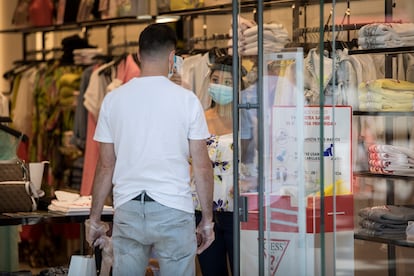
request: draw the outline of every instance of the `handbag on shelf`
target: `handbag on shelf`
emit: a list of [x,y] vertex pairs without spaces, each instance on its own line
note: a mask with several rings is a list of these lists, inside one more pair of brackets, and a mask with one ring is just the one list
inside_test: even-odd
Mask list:
[[37,208],[37,204],[32,192],[31,183],[30,181],[2,181],[0,184],[0,213],[28,212],[35,211]]
[[35,211],[37,208],[37,204],[35,198],[37,198],[37,193],[29,179],[29,175],[27,167],[25,163],[18,159],[13,159],[11,160],[0,160],[0,213],[25,212]]
[[27,165],[22,161],[18,159],[11,159],[9,160],[0,160],[0,181],[28,181],[29,179],[29,171]]

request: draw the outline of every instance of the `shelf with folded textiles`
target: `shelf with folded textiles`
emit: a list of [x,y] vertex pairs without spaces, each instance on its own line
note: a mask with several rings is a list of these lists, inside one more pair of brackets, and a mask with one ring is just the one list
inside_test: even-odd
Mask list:
[[385,235],[377,236],[359,233],[358,232],[354,234],[354,238],[359,240],[363,240],[391,245],[398,246],[409,247],[414,248],[414,240],[407,240],[405,234],[400,237],[389,236]]
[[[0,29],[0,34],[20,34],[22,37],[22,58],[25,62],[31,56],[38,54],[42,54],[42,59],[45,59],[45,55],[50,52],[58,51],[58,49],[45,49],[46,41],[46,34],[51,33],[73,31],[80,30],[84,39],[88,40],[90,30],[98,28],[106,28],[106,36],[107,46],[111,45],[113,36],[112,27],[133,25],[148,24],[155,22],[155,16],[150,16],[143,18],[139,18],[135,17],[123,17],[107,19],[78,22],[73,22],[55,25],[38,27],[25,27],[1,30]],[[42,49],[28,50],[29,41],[29,37],[35,34],[41,34],[42,40]]]
[[414,207],[411,203],[408,205],[382,206],[368,207],[360,210],[358,213],[361,219],[360,224],[361,228],[355,231],[354,236],[355,239],[368,241],[385,244],[392,246],[414,247],[414,237],[412,231],[412,226],[411,222],[413,217]]
[[414,180],[414,175],[411,176],[403,175],[388,174],[371,172],[369,171],[359,171],[357,172],[353,172],[353,175],[357,177],[361,177],[380,178],[386,178],[398,180]]
[[[388,182],[387,188],[388,192],[387,193],[387,203],[393,203],[393,195],[394,197],[393,188],[393,180],[414,180],[414,175],[401,175],[390,173],[386,173],[367,171],[354,171],[353,175],[358,177],[387,178],[387,184]],[[353,113],[354,116],[364,116],[385,117],[385,123],[388,129],[392,129],[393,123],[393,117],[405,117],[414,116],[414,111],[364,111],[354,110]],[[392,133],[386,132],[385,137],[387,143],[393,140]]]
[[[186,9],[167,11],[160,11],[158,15],[177,15],[182,16],[201,15],[224,14],[231,13],[233,8],[232,1],[228,0],[226,3],[211,5],[206,5],[190,9]],[[315,0],[263,0],[263,8],[267,9],[275,7],[288,7],[303,6],[311,4],[319,4],[319,1]],[[240,0],[239,3],[239,7],[241,12],[248,12],[256,10],[257,6],[257,1],[247,0]],[[350,0],[340,0],[336,2],[344,2]],[[332,3],[333,1],[328,0],[324,3]]]
[[353,115],[360,116],[388,116],[392,117],[397,116],[414,116],[414,111],[366,111],[354,110],[353,113]]
[[[60,213],[55,213],[47,211],[38,210],[38,211],[27,212],[5,213],[0,213],[0,226],[15,225],[32,225],[42,223],[82,223],[89,218],[89,215],[67,215]],[[100,217],[104,221],[110,222],[114,219],[112,214],[105,214]]]
[[78,22],[73,22],[60,24],[50,25],[51,26],[19,27],[0,30],[0,33],[29,33],[46,32],[63,31],[67,31],[78,30],[83,28],[112,26],[128,24],[147,24],[155,21],[155,19],[151,17],[140,19],[136,17],[119,17],[117,18],[104,19],[100,19]]
[[[397,265],[396,247],[405,247],[414,248],[414,240],[407,240],[405,233],[399,236],[373,235],[356,230],[354,234],[354,240],[363,240],[387,245],[387,257],[389,261],[388,266],[388,275],[397,275]],[[356,177],[367,178],[380,178],[385,179],[386,190],[385,203],[387,205],[395,205],[395,195],[396,181],[406,181],[406,182],[414,180],[414,176],[408,175],[397,174],[366,171],[353,171],[353,175]],[[402,117],[414,116],[414,111],[365,111],[355,110],[353,112],[353,116],[363,116],[384,117],[385,129],[387,130],[385,133],[385,144],[392,144],[394,138],[392,130],[395,123],[393,118]],[[390,72],[386,72],[386,76],[390,76]],[[397,50],[393,50],[393,53],[398,53]],[[410,49],[405,48],[406,52]],[[381,53],[386,53],[385,50]],[[391,67],[387,69],[390,71]]]
[[[187,16],[210,15],[214,15],[231,14],[233,7],[232,2],[228,0],[228,3],[224,3],[215,5],[211,5],[188,9],[183,9],[164,11],[160,11],[158,15],[168,15]],[[290,7],[295,4],[296,0],[263,0],[263,9],[269,9],[275,7]],[[239,2],[239,7],[241,12],[251,12],[256,10],[257,6],[257,1],[243,0]]]
[[402,47],[382,48],[366,49],[350,50],[348,51],[348,55],[365,54],[398,54],[405,53],[414,52],[414,46],[402,46]]
[[[353,175],[358,177],[387,178],[387,204],[393,203],[393,198],[394,194],[393,189],[393,180],[414,180],[414,175],[410,176],[406,175],[401,175],[389,173],[384,173],[368,171],[354,171]],[[393,117],[405,117],[414,116],[414,111],[364,111],[354,110],[353,113],[354,116],[364,116],[385,117],[385,123],[388,129],[392,129],[393,121]],[[386,132],[385,137],[387,143],[393,140],[392,133]]]
[[[396,247],[405,247],[414,248],[414,241],[408,240],[404,232],[399,235],[392,236],[380,235],[372,235],[369,231],[366,233],[361,229],[354,232],[354,240],[363,240],[371,242],[385,244],[387,248],[388,271],[388,275],[392,276],[396,276],[399,268],[399,261],[396,252]],[[414,52],[414,46],[404,46],[402,47],[395,47],[383,48],[348,50],[348,55],[369,54],[379,54],[385,56],[384,67],[385,68],[384,77],[389,79],[393,79],[395,74],[395,66],[393,59],[399,54]],[[353,111],[353,116],[375,116],[384,118],[385,142],[386,145],[392,145],[395,139],[394,127],[397,123],[395,118],[402,117],[414,116],[414,112],[410,110],[404,111],[392,111],[379,110],[375,111]],[[371,172],[353,171],[354,176],[361,177],[374,177],[385,180],[385,205],[395,205],[395,191],[399,181],[409,184],[414,178],[411,176],[398,175],[379,172]],[[385,22],[391,23],[395,1],[391,0],[384,0],[385,4]]]

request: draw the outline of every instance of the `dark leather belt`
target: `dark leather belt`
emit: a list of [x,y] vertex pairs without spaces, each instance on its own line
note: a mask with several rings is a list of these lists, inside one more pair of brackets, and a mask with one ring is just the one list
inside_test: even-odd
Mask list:
[[141,194],[140,194],[134,198],[132,199],[138,201],[142,201],[142,197],[144,194],[144,198],[143,200],[147,202],[152,201],[154,201],[154,199],[153,199],[145,193]]

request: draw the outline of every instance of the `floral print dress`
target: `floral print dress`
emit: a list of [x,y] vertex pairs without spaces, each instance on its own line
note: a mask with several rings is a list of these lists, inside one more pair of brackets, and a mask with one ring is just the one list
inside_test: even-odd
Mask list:
[[[233,212],[233,134],[227,134],[225,135],[213,135],[209,138],[207,140],[208,153],[213,165],[214,177],[214,196],[213,211],[218,211]],[[194,181],[192,181],[193,200],[196,210],[202,210],[197,196]]]

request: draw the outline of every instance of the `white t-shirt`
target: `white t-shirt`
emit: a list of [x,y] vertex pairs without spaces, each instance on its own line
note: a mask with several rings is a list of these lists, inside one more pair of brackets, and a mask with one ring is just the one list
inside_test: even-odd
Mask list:
[[145,190],[154,200],[166,206],[192,213],[194,212],[190,188],[189,144],[187,139],[200,140],[208,138],[209,134],[202,106],[194,93],[175,84],[165,77],[161,76],[135,78],[106,95],[102,104],[94,137],[96,141],[106,143],[114,143],[116,161],[113,179],[113,195],[115,208],[130,200]]

